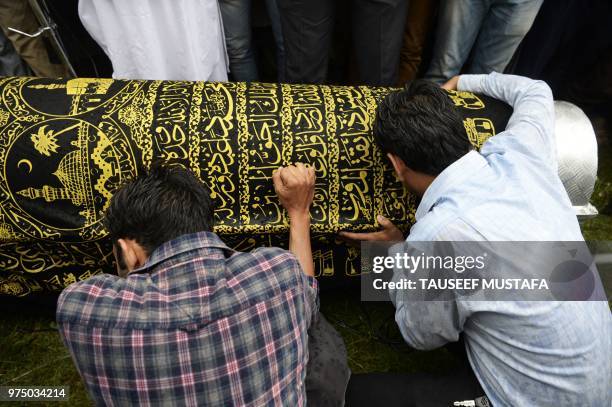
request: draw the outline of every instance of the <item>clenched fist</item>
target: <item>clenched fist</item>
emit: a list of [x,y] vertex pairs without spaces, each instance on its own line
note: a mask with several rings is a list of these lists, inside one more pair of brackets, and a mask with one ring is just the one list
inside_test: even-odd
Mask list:
[[314,194],[315,178],[316,180],[314,169],[303,164],[299,163],[285,167],[281,167],[275,171],[272,177],[275,190],[283,207],[286,209],[290,218],[309,216],[309,210],[313,200]]

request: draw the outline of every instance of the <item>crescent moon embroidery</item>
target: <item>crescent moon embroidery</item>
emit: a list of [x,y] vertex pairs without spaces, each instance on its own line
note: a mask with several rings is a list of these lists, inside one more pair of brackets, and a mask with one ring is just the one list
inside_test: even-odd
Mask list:
[[26,159],[23,159],[19,161],[17,165],[18,169],[21,165],[22,164],[26,164],[28,167],[28,173],[31,173],[33,167],[31,162],[30,161]]

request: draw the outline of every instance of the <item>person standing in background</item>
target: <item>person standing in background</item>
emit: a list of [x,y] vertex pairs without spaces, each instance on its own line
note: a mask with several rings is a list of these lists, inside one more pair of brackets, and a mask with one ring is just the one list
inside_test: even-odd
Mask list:
[[127,1],[123,0],[79,0],[79,16],[83,25],[108,56],[113,66],[113,78],[118,79],[182,80],[201,81],[227,81],[227,58],[219,5],[216,0],[176,0],[170,1],[150,0]]
[[513,65],[508,68],[514,74],[546,81],[552,89],[555,97],[578,105],[590,118],[600,143],[609,138],[612,131],[612,2],[608,0],[559,0],[554,2],[544,2],[532,28],[521,43],[519,50],[513,60]]
[[[33,12],[28,0],[0,0],[0,25],[4,35],[12,44],[12,48],[31,69],[36,76],[54,78],[67,76],[68,72],[66,68],[48,48],[44,41],[43,35],[32,38],[22,34],[9,30],[10,27],[29,34],[35,34],[41,27]],[[7,74],[28,75],[27,69],[23,67],[15,67],[15,61],[11,62],[14,68],[9,68],[7,59],[2,59],[2,72]],[[10,53],[6,41],[2,41],[2,54]]]
[[588,105],[599,104],[612,100],[612,3],[608,0],[593,0],[586,2],[578,0],[563,0],[544,3],[530,31],[522,42],[512,69],[513,74],[546,81],[558,98],[576,103],[582,108]]
[[0,76],[26,76],[29,74],[29,70],[27,66],[16,52],[10,40],[5,36],[3,31],[0,29]]
[[[351,3],[353,48],[356,60],[357,75],[360,84],[374,86],[391,86],[396,84],[398,72],[399,58],[406,15],[407,0],[353,0]],[[330,0],[278,0],[286,53],[286,80],[290,83],[323,83],[327,80],[329,53],[331,46],[334,22],[335,2]]]
[[[229,70],[233,80],[238,81],[253,82],[259,80],[259,75],[254,53],[252,39],[252,29],[251,18],[252,0],[218,0],[221,11],[229,60]],[[276,46],[278,81],[283,83],[284,79],[285,52],[279,12],[276,0],[265,0],[268,13]]]
[[432,58],[425,79],[441,84],[459,74],[471,53],[471,62],[464,71],[470,74],[486,74],[492,72],[503,72],[521,41],[531,27],[539,10],[543,0],[443,0],[441,4],[435,43]]
[[399,78],[396,86],[403,87],[405,83],[416,78],[421,66],[424,48],[427,38],[435,23],[436,11],[438,7],[438,0],[410,0],[409,2],[402,47],[400,54],[400,59]]

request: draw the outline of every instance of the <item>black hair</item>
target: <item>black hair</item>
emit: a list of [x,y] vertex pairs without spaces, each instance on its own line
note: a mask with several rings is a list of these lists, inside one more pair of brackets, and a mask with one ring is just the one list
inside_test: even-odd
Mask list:
[[374,136],[384,152],[393,154],[403,160],[406,166],[415,171],[436,176],[451,164],[463,156],[473,148],[467,137],[462,120],[446,91],[434,83],[423,80],[414,80],[406,85],[404,89],[390,93],[381,102],[378,106],[374,127]]
[[105,213],[104,224],[114,245],[118,239],[133,239],[150,254],[164,243],[186,234],[211,230],[213,210],[208,188],[190,171],[180,166],[169,166],[155,163],[150,169],[139,170],[139,174],[120,187],[114,194]]

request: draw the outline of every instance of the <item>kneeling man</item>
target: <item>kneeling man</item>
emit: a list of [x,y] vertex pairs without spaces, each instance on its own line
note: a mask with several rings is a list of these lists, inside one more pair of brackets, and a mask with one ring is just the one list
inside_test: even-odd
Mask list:
[[[315,177],[313,169],[298,165],[279,169],[274,176],[274,187],[291,220],[289,251],[276,248],[260,248],[246,254],[230,249],[211,231],[213,210],[207,189],[193,174],[183,168],[156,166],[132,180],[115,193],[106,212],[106,226],[112,240],[119,275],[102,274],[69,286],[59,297],[57,312],[60,333],[94,402],[99,405],[151,405],[230,406],[305,405],[307,392],[309,401],[321,398],[342,403],[348,375],[343,344],[333,329],[318,315],[318,291],[311,254],[309,209],[313,198]],[[308,329],[336,342],[333,350],[311,350],[312,358],[334,352],[333,372],[307,371],[309,359]],[[315,374],[331,377],[331,381],[311,377]],[[325,369],[325,363],[315,363],[317,369]],[[324,388],[324,384],[338,384],[335,388]]]

